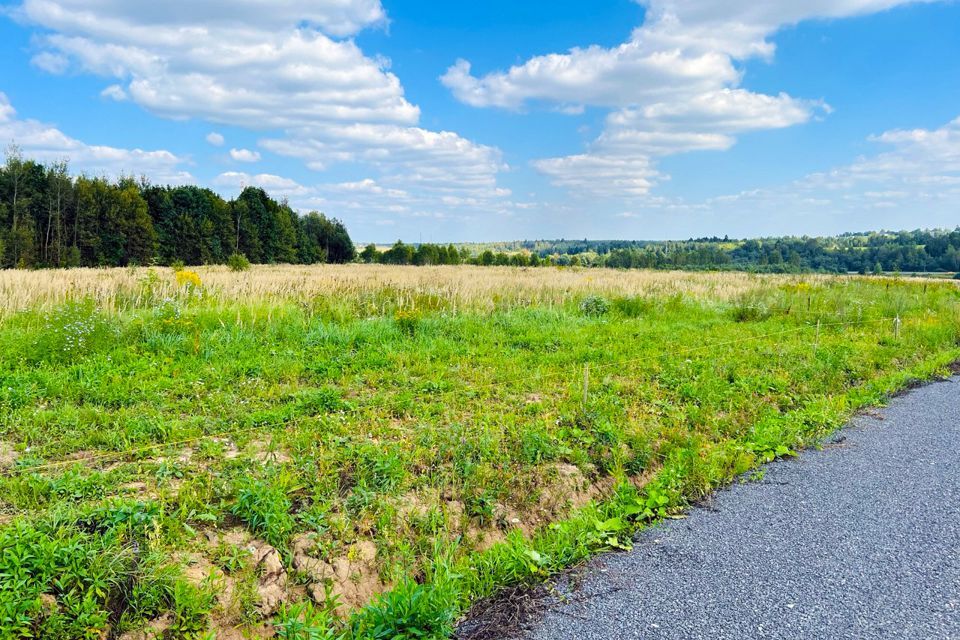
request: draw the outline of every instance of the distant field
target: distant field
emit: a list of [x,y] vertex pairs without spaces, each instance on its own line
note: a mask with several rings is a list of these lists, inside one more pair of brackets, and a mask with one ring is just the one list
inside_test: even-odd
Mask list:
[[239,274],[217,266],[175,275],[170,269],[0,271],[0,521],[0,638],[404,638],[445,636],[470,604],[506,585],[538,580],[595,552],[628,546],[634,529],[668,515],[765,460],[787,456],[913,379],[935,377],[960,357],[960,290],[954,282],[911,279],[594,270],[343,265],[308,267],[257,267]]

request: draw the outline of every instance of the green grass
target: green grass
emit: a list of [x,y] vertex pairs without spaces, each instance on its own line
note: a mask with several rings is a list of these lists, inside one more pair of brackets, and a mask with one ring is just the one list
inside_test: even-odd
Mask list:
[[[414,638],[446,635],[471,602],[509,584],[537,581],[598,551],[627,547],[636,528],[671,514],[742,473],[815,442],[863,406],[877,403],[912,380],[939,376],[960,354],[960,295],[954,284],[872,279],[838,279],[798,285],[772,280],[737,300],[677,296],[636,298],[572,297],[557,307],[510,305],[491,313],[447,310],[442,296],[367,313],[362,300],[318,300],[252,305],[209,304],[197,291],[173,299],[144,301],[111,314],[89,301],[71,302],[51,312],[25,311],[0,323],[0,458],[12,451],[0,480],[0,638],[100,638],[151,625],[165,627],[167,637],[202,638],[237,625],[258,638]],[[270,576],[257,556],[275,547],[285,574],[278,588],[284,602],[264,602]],[[584,367],[589,367],[589,389],[583,402]],[[328,571],[312,570],[306,555]],[[892,317],[903,319],[896,338]]]

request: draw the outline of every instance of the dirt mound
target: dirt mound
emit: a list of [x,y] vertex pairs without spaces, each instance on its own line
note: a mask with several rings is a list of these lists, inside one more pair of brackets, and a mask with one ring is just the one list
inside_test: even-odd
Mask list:
[[255,540],[247,547],[251,552],[259,577],[257,589],[259,596],[258,609],[262,615],[269,616],[276,612],[287,599],[287,575],[279,552],[267,543]]
[[322,603],[326,601],[328,587],[331,596],[337,599],[339,612],[343,613],[361,607],[388,588],[380,579],[376,563],[377,548],[373,542],[365,540],[357,542],[349,547],[347,554],[327,562],[313,555],[316,545],[311,535],[303,535],[293,541],[293,567],[307,575],[311,581],[307,591],[316,602]]
[[553,514],[584,507],[591,501],[602,494],[602,489],[599,483],[592,483],[576,465],[560,463],[553,466],[552,472],[554,476],[543,489],[537,506]]
[[[243,548],[250,554],[250,560],[253,564],[257,578],[257,610],[263,617],[268,617],[277,611],[281,604],[289,601],[288,579],[281,555],[274,547],[263,541],[253,538],[243,528],[234,528],[223,532],[211,531],[206,532],[207,541],[212,549],[221,545]],[[185,577],[195,584],[199,584],[212,575],[219,587],[218,603],[225,612],[230,611],[236,586],[234,579],[212,564],[204,555],[192,554],[185,570]]]

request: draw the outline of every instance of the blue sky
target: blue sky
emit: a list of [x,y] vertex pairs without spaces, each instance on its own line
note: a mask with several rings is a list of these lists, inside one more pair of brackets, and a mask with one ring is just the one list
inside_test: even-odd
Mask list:
[[455,3],[394,0],[220,0],[144,3],[125,0],[0,0],[0,142],[17,142],[27,155],[45,160],[68,158],[74,171],[95,174],[142,173],[155,182],[206,185],[230,197],[245,185],[259,185],[304,211],[317,209],[342,219],[358,241],[451,241],[565,237],[662,239],[714,235],[828,234],[854,230],[957,226],[960,214],[960,3],[886,0],[768,0],[642,0]]

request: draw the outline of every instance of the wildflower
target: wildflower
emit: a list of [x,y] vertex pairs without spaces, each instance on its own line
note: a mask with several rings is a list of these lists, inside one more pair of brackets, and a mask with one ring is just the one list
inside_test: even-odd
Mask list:
[[176,281],[179,286],[198,289],[202,288],[202,283],[199,275],[195,272],[187,270],[178,270],[175,274]]

